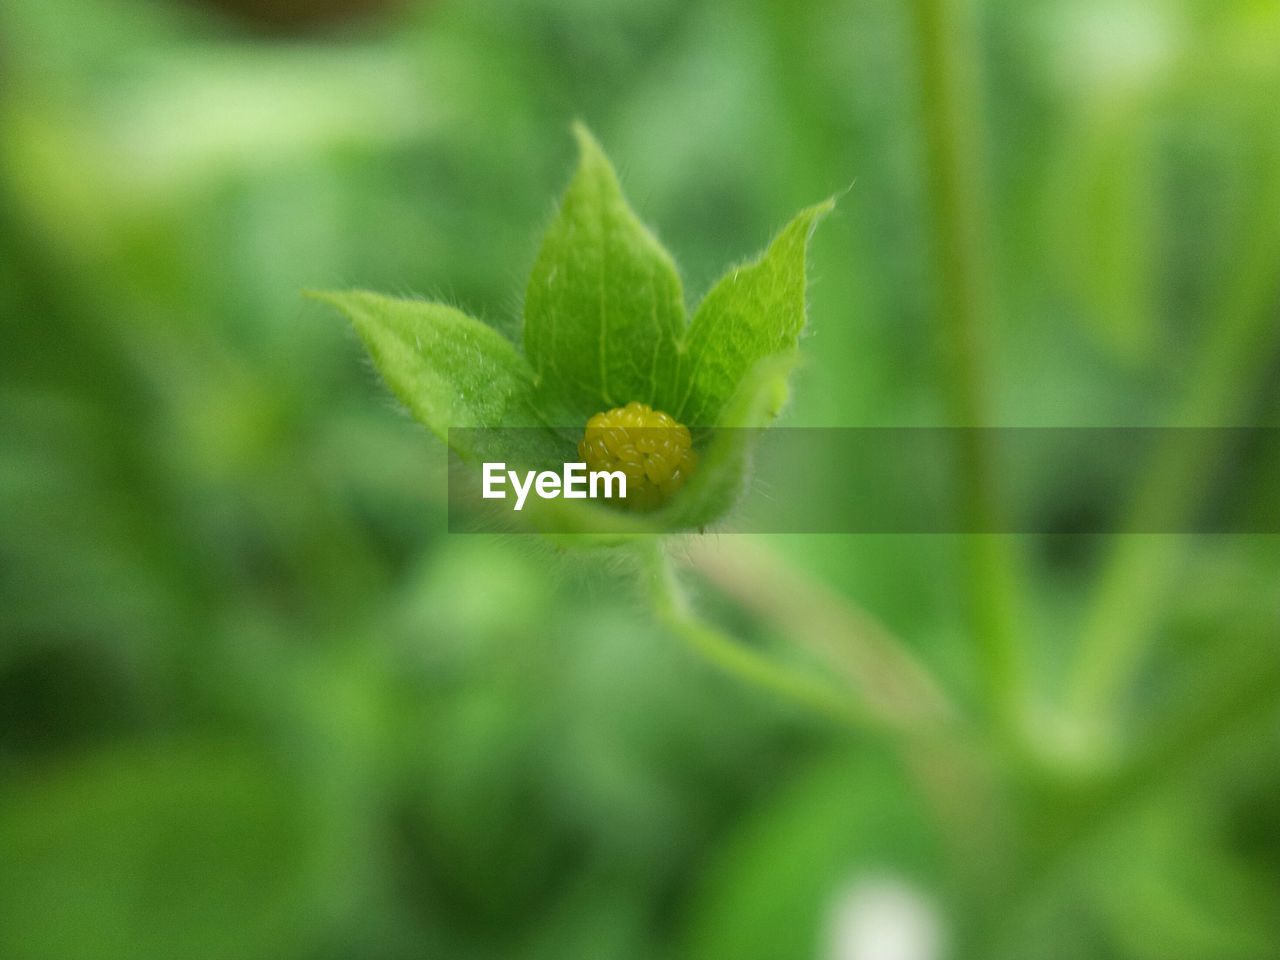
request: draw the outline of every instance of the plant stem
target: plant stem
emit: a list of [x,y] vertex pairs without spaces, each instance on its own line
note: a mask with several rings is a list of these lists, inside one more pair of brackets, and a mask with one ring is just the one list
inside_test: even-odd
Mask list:
[[661,537],[653,537],[638,545],[636,553],[641,565],[641,574],[651,599],[654,611],[661,623],[688,643],[691,648],[710,663],[746,684],[760,688],[826,718],[861,729],[885,727],[884,721],[858,706],[849,695],[810,674],[780,664],[741,643],[695,614],[667,556]]
[[[1252,204],[1253,218],[1241,235],[1233,280],[1206,326],[1206,341],[1174,426],[1227,426],[1240,422],[1277,349],[1275,298],[1280,287],[1275,251],[1280,240],[1280,174],[1271,172]],[[1170,585],[1180,565],[1189,537],[1122,534],[1111,546],[1085,620],[1067,694],[1070,713],[1080,721],[1105,721],[1145,656]],[[1175,430],[1169,443],[1158,451],[1134,497],[1133,516],[1154,515],[1172,529],[1192,515],[1212,477],[1217,458],[1207,446],[1183,443]],[[1276,146],[1263,151],[1264,170],[1280,170]]]
[[1052,813],[1055,837],[1038,855],[1003,905],[1005,920],[997,920],[987,940],[974,955],[1006,955],[1002,940],[1010,934],[1009,917],[1024,917],[1035,909],[1034,904],[1068,876],[1081,859],[1090,855],[1090,847],[1137,808],[1211,767],[1215,746],[1235,742],[1243,735],[1265,734],[1269,740],[1280,705],[1280,663],[1266,656],[1261,663],[1249,663],[1236,676],[1198,701],[1191,710],[1161,722],[1157,737],[1121,767],[1101,779],[1075,785],[1070,793],[1058,795]]
[[765,623],[785,632],[797,645],[814,654],[857,693],[859,700],[888,724],[902,730],[923,733],[946,726],[957,727],[961,722],[959,713],[929,669],[915,657],[907,645],[866,612],[833,591],[798,572],[753,537],[736,536],[731,550],[718,541],[696,538],[684,548],[688,558],[703,577]]
[[[913,0],[910,4],[922,90],[924,161],[929,184],[933,271],[936,278],[938,320],[942,337],[945,398],[957,438],[959,505],[964,526],[975,531],[999,530],[991,452],[981,427],[987,423],[984,323],[991,314],[989,268],[985,261],[982,222],[984,209],[976,166],[980,157],[977,113],[968,70],[975,61],[968,47],[969,34],[954,0]],[[998,728],[1019,739],[1026,691],[1026,667],[1016,639],[1017,584],[1010,541],[1002,535],[985,532],[962,537],[961,547],[971,631],[979,646],[985,701]]]

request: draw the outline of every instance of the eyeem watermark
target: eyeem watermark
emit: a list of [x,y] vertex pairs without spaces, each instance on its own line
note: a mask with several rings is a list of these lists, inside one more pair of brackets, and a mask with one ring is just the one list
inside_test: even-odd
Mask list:
[[508,469],[505,462],[484,462],[483,467],[482,498],[487,499],[507,499],[507,484],[515,493],[514,511],[521,511],[530,493],[534,492],[540,499],[555,499],[561,497],[568,499],[626,499],[626,475],[621,471],[589,471],[585,462],[566,462],[561,473],[553,471],[527,471],[523,473]]
[[[714,471],[714,496],[731,496],[730,475],[739,469],[717,458],[716,449],[750,450],[751,474],[738,479],[741,500],[716,532],[762,534],[1012,534],[1042,536],[1165,534],[1280,535],[1280,428],[1246,427],[766,428],[718,428],[703,435],[703,483],[673,494],[673,509],[646,510],[638,501],[643,477],[624,464],[598,463],[564,445],[549,451],[545,427],[450,428],[452,452],[448,477],[448,529],[461,533],[539,533],[688,532],[681,497],[708,496],[707,471]],[[985,445],[992,462],[991,509],[970,510],[962,480],[973,443]],[[1175,462],[1198,478],[1192,487],[1183,474],[1152,473],[1152,466]],[[590,470],[627,470],[626,481],[615,473],[608,490],[599,476],[591,487]],[[540,482],[529,470],[553,471]],[[570,498],[539,503],[540,496]]]

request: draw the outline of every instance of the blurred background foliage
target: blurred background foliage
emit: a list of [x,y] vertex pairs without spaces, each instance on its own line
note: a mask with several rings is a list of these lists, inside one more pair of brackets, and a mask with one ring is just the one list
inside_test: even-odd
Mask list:
[[[811,330],[788,421],[797,425],[909,425],[947,422],[931,202],[920,23],[932,0],[511,0],[2,0],[0,30],[0,955],[4,960],[450,958],[887,959],[868,939],[935,936],[945,957],[1257,960],[1280,957],[1280,544],[1275,537],[1073,537],[1071,511],[1090,509],[1065,463],[1054,480],[1073,494],[1058,535],[1018,540],[1025,749],[1005,749],[980,728],[937,745],[842,729],[723,677],[651,621],[620,562],[564,556],[522,538],[446,535],[443,448],[394,409],[341,320],[298,296],[301,288],[356,286],[441,297],[517,336],[521,284],[572,159],[568,120],[585,118],[617,161],[632,201],[675,253],[692,298],[804,204],[845,191],[814,246]],[[971,154],[991,422],[1014,425],[1277,425],[1280,382],[1280,8],[1271,0],[984,0],[972,10],[972,44],[946,33],[972,89],[957,102]],[[960,715],[985,715],[980,653],[964,610],[967,554],[957,537],[775,537],[750,544],[757,595],[785,569],[846,612],[868,611],[932,672]],[[760,650],[795,660],[795,632],[842,644],[830,623],[764,616],[694,570],[699,605]],[[700,549],[692,566],[737,556],[745,541],[723,536]],[[858,911],[869,892],[887,890],[903,910]]]

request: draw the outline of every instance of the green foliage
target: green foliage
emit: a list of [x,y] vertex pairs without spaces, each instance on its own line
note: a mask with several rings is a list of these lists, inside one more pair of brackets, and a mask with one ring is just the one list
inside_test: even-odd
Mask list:
[[677,416],[690,425],[718,424],[720,412],[758,363],[765,358],[782,354],[795,346],[805,322],[805,262],[808,241],[817,222],[834,207],[834,202],[829,200],[800,212],[782,231],[758,260],[729,271],[710,291],[696,311],[685,340],[689,367]]
[[[551,519],[560,530],[629,534],[701,527],[716,520],[732,506],[744,486],[754,432],[779,414],[805,316],[806,252],[815,225],[835,204],[830,199],[797,214],[757,260],[729,271],[711,290],[688,323],[675,262],[627,204],[611,164],[591,134],[578,123],[579,166],[541,245],[526,291],[523,339],[528,362],[498,332],[446,305],[395,299],[363,291],[315,294],[349,316],[385,382],[419,420],[468,459],[485,450],[510,462],[552,464],[562,461],[591,414],[639,400],[696,427],[718,428],[703,443],[701,465],[686,489],[661,514],[641,520],[582,503],[537,504],[528,517]],[[450,439],[449,428],[527,427],[537,420],[549,430],[525,433],[505,451],[499,433],[486,440],[485,430],[463,430]]]
[[179,956],[196,960],[274,956],[280,945],[291,941],[306,916],[297,894],[308,887],[307,872],[314,866],[297,813],[298,800],[285,776],[241,749],[199,745],[167,750],[112,752],[57,778],[12,790],[0,806],[0,845],[5,851],[0,877],[0,955],[27,960],[155,960]]
[[578,169],[545,236],[529,280],[524,309],[524,347],[544,392],[561,401],[583,422],[594,413],[637,400],[663,410],[673,410],[686,315],[681,284],[672,258],[626,203],[614,170],[598,144],[583,125],[574,125],[581,155]]
[[1274,912],[1275,887],[1272,879],[1255,875],[1211,833],[1218,812],[1200,798],[1189,804],[1185,797],[1172,797],[1138,812],[1109,850],[1108,867],[1094,889],[1106,889],[1107,896],[1098,896],[1097,911],[1108,920],[1126,955],[1141,960],[1177,957],[1186,960],[1253,960],[1271,955],[1280,939],[1280,922]]
[[[1280,177],[1280,6],[1268,0],[999,3],[982,9],[970,47],[951,3],[565,2],[439,4],[429,16],[378,2],[3,0],[0,30],[0,956],[6,960],[323,960],[646,960],[659,957],[809,957],[843,885],[879,868],[940,899],[954,960],[1274,960],[1280,831],[1275,537],[1146,537],[1110,563],[1107,543],[1075,535],[1018,540],[1027,613],[1017,631],[1034,765],[970,728],[890,769],[884,731],[850,735],[738,681],[640,609],[624,557],[556,556],[539,538],[446,535],[442,445],[387,409],[344,328],[296,291],[331,286],[435,295],[494,329],[407,301],[409,320],[368,319],[410,391],[403,401],[431,426],[548,421],[539,449],[563,461],[584,415],[524,359],[517,295],[566,157],[561,117],[586,116],[625,163],[621,182],[675,250],[689,297],[713,289],[725,263],[764,245],[780,216],[858,179],[810,261],[823,283],[809,310],[815,339],[751,369],[720,411],[668,410],[699,419],[704,472],[671,509],[717,517],[739,486],[751,439],[716,423],[768,423],[793,383],[796,425],[937,426],[955,357],[940,349],[936,147],[970,143],[971,165],[950,168],[977,202],[952,208],[991,289],[977,313],[992,424],[1275,423]],[[681,551],[685,609],[756,657],[831,680],[851,702],[864,687],[899,695],[859,623],[812,599],[815,587],[883,622],[932,671],[960,718],[985,716],[976,631],[966,626],[962,537],[701,537]],[[943,59],[971,73],[970,97],[934,99],[955,121],[931,140],[921,102]],[[1092,624],[1106,692],[1095,709],[1069,709],[1083,626]],[[1072,523],[1108,502],[1070,466],[1042,503]],[[266,37],[237,19],[253,9],[365,16]],[[469,373],[432,364],[451,351],[516,393],[477,409]],[[853,492],[838,472],[804,464],[817,492],[806,516]],[[934,63],[912,32],[920,13],[942,15]],[[1270,509],[1278,491],[1261,485],[1241,494]],[[525,378],[537,409],[518,409]]]
[[518,423],[527,410],[533,380],[527,364],[513,346],[492,328],[444,304],[392,298],[364,291],[316,293],[315,298],[331,304],[348,316],[390,389],[418,420],[439,437],[447,441],[449,428]]
[[699,526],[710,522],[730,508],[739,496],[749,468],[758,430],[767,426],[778,416],[788,397],[788,380],[796,360],[796,352],[794,348],[766,356],[749,369],[718,415],[719,428],[712,431],[699,467],[680,496],[672,503],[663,519],[669,526]]
[[925,889],[935,886],[942,856],[922,806],[899,768],[887,758],[866,752],[853,756],[843,752],[821,760],[795,777],[767,808],[756,812],[726,844],[720,861],[712,865],[701,898],[691,906],[688,943],[682,955],[690,960],[768,960],[779,957],[816,957],[824,954],[823,933],[838,892],[860,882],[902,878]]

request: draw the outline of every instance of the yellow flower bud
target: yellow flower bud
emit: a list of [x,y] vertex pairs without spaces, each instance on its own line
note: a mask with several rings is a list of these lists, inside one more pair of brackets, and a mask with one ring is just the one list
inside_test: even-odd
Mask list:
[[648,405],[634,401],[624,406],[593,415],[588,421],[577,451],[590,471],[622,471],[627,477],[627,504],[631,509],[650,510],[662,505],[682,487],[698,464],[689,429],[664,412],[654,410]]

